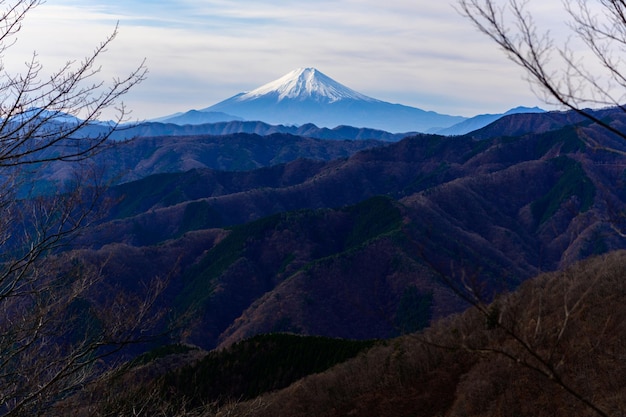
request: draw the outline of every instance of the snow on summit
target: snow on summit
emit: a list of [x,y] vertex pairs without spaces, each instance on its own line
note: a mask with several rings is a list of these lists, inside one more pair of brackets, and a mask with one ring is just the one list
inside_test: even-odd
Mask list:
[[464,120],[464,117],[444,115],[407,106],[385,102],[366,96],[339,83],[314,68],[301,68],[290,72],[278,79],[245,93],[240,93],[200,111],[205,112],[219,112],[235,116],[247,121],[262,121],[269,124],[300,125],[311,123],[317,126],[332,128],[343,125],[384,130],[395,133],[404,132],[427,132],[434,129],[446,128]]
[[268,83],[250,92],[242,94],[237,97],[238,101],[244,101],[256,99],[262,97],[276,96],[278,102],[287,99],[313,99],[317,101],[322,101],[330,103],[346,99],[352,99],[373,102],[379,101],[359,93],[335,81],[318,70],[314,68],[300,68],[290,72],[278,79]]

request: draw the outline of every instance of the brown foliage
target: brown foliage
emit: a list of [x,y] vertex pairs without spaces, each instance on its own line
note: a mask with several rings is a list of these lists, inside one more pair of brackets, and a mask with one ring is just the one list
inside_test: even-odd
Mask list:
[[284,390],[263,396],[254,401],[235,404],[215,415],[294,416],[378,416],[382,415],[413,416],[563,416],[622,415],[626,410],[625,394],[626,367],[624,363],[626,332],[623,318],[626,314],[626,282],[623,278],[626,252],[616,253],[580,263],[565,271],[543,275],[526,283],[517,292],[501,296],[493,304],[470,309],[464,314],[444,319],[423,333],[396,339],[321,374],[310,376]]

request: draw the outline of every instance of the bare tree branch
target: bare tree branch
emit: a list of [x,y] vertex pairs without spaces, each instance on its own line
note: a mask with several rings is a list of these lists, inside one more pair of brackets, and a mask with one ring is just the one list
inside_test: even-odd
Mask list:
[[[156,279],[140,294],[99,293],[102,265],[91,264],[73,253],[62,253],[73,238],[99,217],[106,203],[103,197],[104,186],[88,167],[87,160],[109,144],[108,137],[130,116],[120,99],[132,88],[145,79],[147,72],[144,62],[140,62],[128,75],[106,82],[101,80],[100,58],[117,35],[118,27],[82,60],[68,62],[47,76],[35,52],[21,73],[9,73],[3,62],[5,53],[11,48],[27,14],[43,0],[0,0],[0,212],[0,391],[0,416],[41,415],[53,403],[106,375],[112,364],[112,356],[128,345],[142,341],[148,334],[144,331],[158,319],[154,303],[163,287],[163,280]],[[43,187],[35,175],[54,162],[67,163],[68,172],[74,172],[70,182]],[[97,121],[104,111],[111,109],[117,113],[111,123],[103,124]],[[87,134],[92,126],[98,126],[97,133]]]
[[[614,134],[626,139],[626,133],[596,115],[589,107],[616,107],[626,111],[624,105],[626,81],[626,72],[622,58],[626,42],[625,6],[621,0],[599,0],[595,2],[580,0],[564,0],[565,15],[570,17],[569,25],[576,37],[586,44],[589,54],[581,55],[571,48],[567,40],[559,47],[549,30],[540,31],[528,9],[529,0],[457,0],[458,11],[472,22],[476,28],[495,42],[511,60],[524,69],[530,82],[542,93],[544,100],[558,104],[583,116]],[[590,7],[590,3],[599,4],[600,16]],[[597,73],[596,65],[604,69],[603,73]]]

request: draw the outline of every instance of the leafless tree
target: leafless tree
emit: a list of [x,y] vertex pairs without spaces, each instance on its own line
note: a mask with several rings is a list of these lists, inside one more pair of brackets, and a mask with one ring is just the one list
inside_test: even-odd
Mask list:
[[[625,140],[626,134],[621,125],[604,118],[593,109],[612,108],[626,112],[626,62],[623,57],[626,50],[626,3],[622,0],[562,0],[565,27],[570,30],[569,36],[561,42],[548,28],[539,28],[529,0],[457,0],[457,9],[478,29],[496,43],[510,59],[522,68],[534,89],[546,102],[558,105],[567,110],[571,110]],[[486,304],[474,291],[459,290],[484,318],[489,325],[501,332],[510,344],[493,345],[468,344],[472,349],[499,354],[553,381],[578,401],[582,402],[597,415],[608,416],[610,412],[569,379],[566,358],[572,352],[559,352],[564,336],[582,325],[575,321],[580,311],[588,308],[588,295],[598,290],[598,278],[575,290],[568,286],[568,277],[564,275],[563,316],[551,323],[557,323],[549,337],[545,335],[543,325],[545,312],[540,309],[513,312],[501,303]],[[537,294],[532,300],[538,300],[550,294]],[[537,314],[533,317],[522,317],[529,314]]]
[[[102,203],[102,185],[88,168],[88,159],[107,145],[109,136],[129,116],[120,98],[147,75],[143,61],[126,76],[103,83],[98,60],[116,36],[117,28],[81,61],[70,61],[54,72],[46,72],[35,52],[22,73],[9,73],[2,59],[14,44],[27,14],[41,4],[42,0],[0,0],[0,315],[0,415],[41,415],[51,403],[61,399],[108,371],[107,358],[137,337],[148,324],[156,289],[151,287],[142,298],[119,294],[104,297],[91,289],[100,279],[100,266],[90,264],[74,254],[63,253],[62,248],[97,216]],[[44,186],[38,174],[52,163],[67,163],[68,174],[63,182]],[[114,109],[116,115],[111,123],[95,124],[105,109]]]
[[[616,283],[622,275],[616,272],[613,259],[605,263],[602,259],[580,264],[567,270],[535,278],[530,285],[524,285],[512,293],[501,293],[493,301],[487,301],[480,286],[476,286],[475,278],[461,279],[440,274],[442,281],[472,307],[460,319],[454,317],[448,324],[453,336],[442,338],[437,336],[416,334],[417,339],[427,345],[446,350],[463,350],[480,355],[492,355],[515,365],[509,372],[528,371],[536,378],[552,383],[570,397],[575,405],[583,405],[595,415],[607,417],[612,414],[606,409],[608,404],[602,396],[603,383],[596,375],[614,373],[621,376],[625,370],[620,360],[608,359],[599,354],[598,347],[608,348],[623,342],[624,334],[620,324],[611,313],[610,304],[602,301],[611,299],[610,294],[623,286]],[[580,370],[586,365],[594,371]],[[616,406],[610,409],[620,409]]]
[[593,112],[591,108],[617,107],[626,112],[624,101],[626,93],[626,62],[623,57],[626,49],[626,2],[619,0],[563,0],[563,15],[567,17],[566,23],[571,32],[567,38],[561,42],[550,32],[550,28],[540,29],[529,9],[529,0],[458,0],[458,10],[466,17],[483,33],[493,40],[511,60],[523,68],[530,82],[546,102],[556,104],[579,114],[625,139],[626,132],[608,122]]

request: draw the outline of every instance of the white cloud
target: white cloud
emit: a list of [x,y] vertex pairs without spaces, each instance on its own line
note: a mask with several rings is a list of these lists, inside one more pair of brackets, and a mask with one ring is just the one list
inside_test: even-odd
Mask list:
[[539,103],[530,92],[520,70],[506,59],[500,51],[445,2],[392,0],[349,0],[308,2],[270,1],[149,1],[118,0],[99,3],[85,0],[62,0],[41,5],[25,23],[17,53],[21,57],[37,49],[45,62],[57,65],[69,58],[78,58],[88,53],[120,22],[120,34],[102,61],[105,76],[126,73],[145,57],[150,70],[149,79],[127,95],[126,101],[138,118],[147,118],[189,109],[206,107],[241,91],[252,89],[297,67],[313,66],[353,89],[377,98],[447,113],[470,115],[478,113],[502,111],[517,105],[534,105]]

